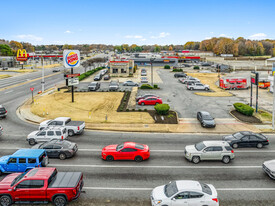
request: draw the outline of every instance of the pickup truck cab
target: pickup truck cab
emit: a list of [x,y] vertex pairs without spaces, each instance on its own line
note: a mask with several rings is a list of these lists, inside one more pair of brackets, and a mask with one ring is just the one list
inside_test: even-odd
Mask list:
[[55,206],[65,206],[69,202],[76,199],[80,196],[83,185],[83,174],[80,172],[58,172],[56,168],[35,168],[25,173],[16,173],[9,175],[3,179],[0,183],[0,206],[8,206],[14,203],[36,204],[52,202]]
[[187,89],[190,90],[209,90],[210,89],[209,85],[207,85],[200,83],[193,83],[195,84],[187,85]]
[[26,139],[30,145],[34,145],[39,142],[47,142],[55,139],[60,140],[67,139],[68,135],[67,130],[66,128],[62,126],[61,127],[56,126],[54,127],[50,126],[52,127],[46,127],[45,129],[31,132],[27,137],[27,139]]
[[69,136],[72,136],[76,134],[81,134],[84,130],[85,126],[85,122],[83,121],[72,121],[70,117],[59,117],[53,120],[48,120],[44,121],[41,123],[40,124],[39,130],[41,130],[49,126],[62,126],[66,128]]
[[43,167],[47,166],[48,162],[48,158],[46,153],[44,149],[21,149],[12,154],[13,155],[2,156],[0,159],[0,175],[4,173],[23,172],[27,171],[36,167]]

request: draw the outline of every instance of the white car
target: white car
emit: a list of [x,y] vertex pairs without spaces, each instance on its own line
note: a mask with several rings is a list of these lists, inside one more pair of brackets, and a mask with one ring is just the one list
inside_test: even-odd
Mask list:
[[60,140],[67,139],[68,135],[67,129],[64,127],[60,127],[54,126],[56,127],[48,127],[42,130],[36,131],[31,132],[27,137],[27,139],[26,139],[30,145],[34,145],[37,143],[42,142],[46,142],[50,141],[54,139]]
[[179,180],[177,181],[173,181],[166,185],[164,185],[154,188],[151,194],[151,202],[152,206],[195,206],[219,206],[219,204],[217,192],[214,186],[210,184],[207,184],[196,181],[188,180]]
[[263,170],[268,174],[270,178],[275,179],[275,160],[267,160],[269,161],[265,161],[262,166]]
[[195,83],[191,85],[188,85],[187,83],[187,89],[190,90],[209,90],[210,89],[209,85],[207,85],[200,83]]
[[3,128],[0,124],[0,136],[2,136],[3,130]]

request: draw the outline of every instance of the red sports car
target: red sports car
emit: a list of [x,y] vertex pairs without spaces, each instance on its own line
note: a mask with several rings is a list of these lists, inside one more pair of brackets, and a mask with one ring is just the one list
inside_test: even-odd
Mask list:
[[149,98],[142,99],[141,98],[138,102],[139,105],[153,105],[162,104],[162,99],[157,97],[147,97]]
[[125,142],[121,144],[111,145],[107,146],[102,149],[102,159],[109,161],[118,160],[134,160],[138,162],[140,162],[149,158],[150,156],[150,154],[149,147],[146,145],[133,142]]

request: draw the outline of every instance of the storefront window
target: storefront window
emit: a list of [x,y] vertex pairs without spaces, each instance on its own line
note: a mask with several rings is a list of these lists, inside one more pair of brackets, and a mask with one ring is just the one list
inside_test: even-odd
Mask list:
[[121,73],[126,73],[126,69],[121,69]]
[[117,68],[113,68],[113,72],[111,73],[118,73],[118,69]]

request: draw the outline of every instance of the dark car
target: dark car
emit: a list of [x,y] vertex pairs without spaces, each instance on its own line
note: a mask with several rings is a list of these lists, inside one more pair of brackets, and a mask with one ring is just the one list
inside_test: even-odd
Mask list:
[[111,78],[109,74],[108,74],[104,76],[104,80],[109,80]]
[[174,74],[174,77],[177,78],[181,77],[185,77],[188,76],[184,73],[178,73]]
[[211,66],[211,64],[206,62],[201,64],[203,66]]
[[0,106],[0,118],[5,118],[7,115],[7,111],[1,104]]
[[94,78],[94,81],[100,81],[102,79],[102,75],[101,74],[97,74]]
[[60,68],[55,68],[51,71],[54,72],[60,72]]
[[202,127],[212,128],[216,126],[214,119],[210,114],[211,113],[209,113],[205,111],[199,111],[197,114],[197,118],[200,122]]
[[53,140],[51,141],[39,144],[36,145],[31,148],[34,149],[45,149],[47,153],[48,157],[53,158],[58,158],[62,160],[66,159],[67,158],[73,157],[76,153],[78,149],[77,144],[66,140]]
[[146,95],[138,96],[136,99],[137,103],[140,99],[145,99],[149,97],[155,97],[159,98],[159,97],[153,94],[144,94]]
[[99,89],[100,87],[100,83],[98,82],[91,82],[88,86],[88,91],[95,91]]
[[262,134],[258,133],[254,133],[249,131],[240,131],[242,132],[238,132],[231,135],[225,136],[223,138],[224,141],[226,141],[235,149],[239,147],[256,147],[260,149],[261,148],[266,145],[269,145],[269,141],[267,137]]

